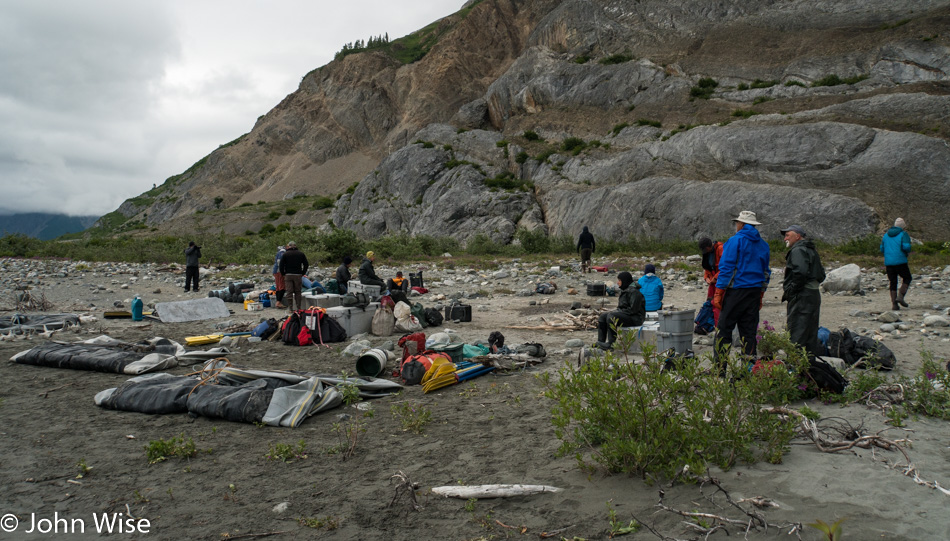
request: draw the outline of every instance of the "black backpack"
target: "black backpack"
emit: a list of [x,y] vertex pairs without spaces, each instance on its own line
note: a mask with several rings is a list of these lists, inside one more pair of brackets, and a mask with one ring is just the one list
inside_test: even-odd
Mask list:
[[848,384],[848,382],[831,364],[819,358],[812,358],[806,376],[810,380],[822,391],[838,394],[842,393]]
[[425,319],[429,326],[434,327],[441,326],[444,320],[442,313],[438,310],[434,308],[426,308],[424,311]]
[[301,323],[300,318],[297,312],[294,312],[287,317],[281,329],[281,339],[285,345],[299,346],[298,336],[301,330]]
[[331,343],[342,342],[347,339],[347,333],[343,326],[334,318],[326,314],[320,315],[320,331],[318,340],[322,340],[323,343]]
[[366,307],[369,303],[369,299],[365,292],[349,292],[340,299],[343,307]]

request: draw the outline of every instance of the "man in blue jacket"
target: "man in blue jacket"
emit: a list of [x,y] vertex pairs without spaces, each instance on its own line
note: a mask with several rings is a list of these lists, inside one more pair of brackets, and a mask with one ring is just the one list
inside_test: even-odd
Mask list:
[[754,360],[756,353],[756,333],[763,296],[770,279],[770,251],[767,242],[763,240],[755,226],[760,225],[753,211],[742,211],[733,221],[736,227],[736,234],[725,243],[719,263],[719,271],[713,305],[721,310],[716,338],[715,357],[720,368],[720,374],[725,376],[726,360],[718,358],[731,347],[733,331],[737,326],[744,354]]
[[[908,255],[911,250],[911,243],[909,235],[904,231],[906,224],[903,218],[897,218],[893,226],[884,235],[879,249],[884,255],[885,270],[889,280],[889,289],[892,306],[892,310],[899,310],[900,306],[909,307],[904,298],[912,278],[908,264]],[[897,289],[897,281],[898,275],[902,279],[899,293]]]

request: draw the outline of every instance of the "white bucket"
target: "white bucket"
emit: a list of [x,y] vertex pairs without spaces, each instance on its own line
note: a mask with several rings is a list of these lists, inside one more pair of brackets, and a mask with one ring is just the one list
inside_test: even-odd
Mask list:
[[363,352],[358,358],[356,364],[356,371],[359,376],[368,377],[377,377],[382,374],[390,357],[391,353],[381,349],[375,348]]

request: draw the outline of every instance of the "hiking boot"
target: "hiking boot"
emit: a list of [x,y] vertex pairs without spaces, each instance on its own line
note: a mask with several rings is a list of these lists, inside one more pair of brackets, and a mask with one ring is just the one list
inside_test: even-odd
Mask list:
[[612,349],[612,343],[600,341],[596,341],[598,342],[595,342],[595,346],[605,351],[611,351]]
[[900,310],[900,306],[898,305],[897,298],[897,291],[890,290],[892,291],[889,291],[892,304],[892,306],[891,310],[895,311],[899,311]]
[[285,309],[288,307],[282,303],[278,301],[276,304],[276,308],[281,309]]
[[904,284],[900,288],[897,298],[897,303],[906,308],[906,307],[910,306],[903,300],[908,288],[908,285]]

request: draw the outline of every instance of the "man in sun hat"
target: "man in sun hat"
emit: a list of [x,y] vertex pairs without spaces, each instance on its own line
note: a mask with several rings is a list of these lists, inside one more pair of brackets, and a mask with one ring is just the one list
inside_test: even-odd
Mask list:
[[782,301],[787,301],[787,326],[792,342],[804,347],[810,358],[818,354],[818,331],[821,300],[819,286],[826,276],[814,243],[807,236],[803,228],[798,225],[792,225],[780,231],[784,237],[785,243],[789,250],[785,256],[786,260]]
[[374,272],[373,263],[375,259],[375,255],[373,251],[368,251],[360,266],[358,273],[358,277],[361,284],[379,286],[381,291],[386,289],[386,283]]
[[719,263],[719,271],[713,305],[721,310],[718,324],[714,354],[720,369],[720,375],[725,375],[726,367],[725,359],[719,359],[731,347],[733,331],[737,326],[744,354],[754,359],[756,352],[756,333],[763,296],[769,282],[771,270],[769,266],[770,252],[768,244],[761,237],[755,226],[761,225],[753,211],[743,211],[733,220],[737,232],[725,243]]

